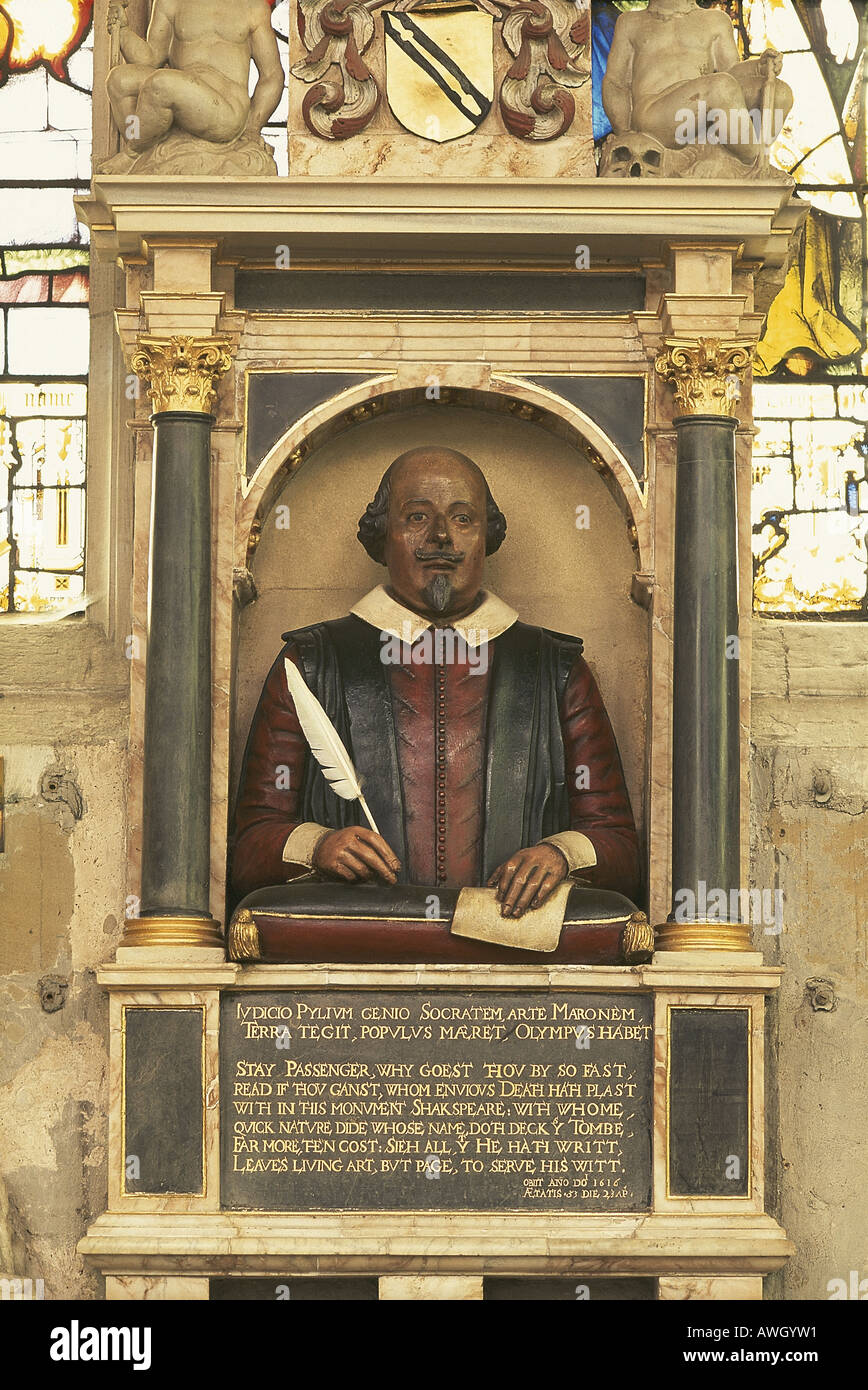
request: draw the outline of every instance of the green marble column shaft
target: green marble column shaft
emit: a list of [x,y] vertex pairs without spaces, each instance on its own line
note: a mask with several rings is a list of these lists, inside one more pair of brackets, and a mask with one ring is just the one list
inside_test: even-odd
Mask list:
[[739,739],[738,582],[735,472],[735,418],[719,415],[677,416],[677,479],[675,561],[672,854],[673,895],[687,888],[694,894],[702,917],[700,884],[728,891],[739,886],[740,774]]
[[211,553],[210,432],[215,417],[198,412],[166,411],[153,415],[154,445],[147,634],[143,787],[142,916],[209,917],[210,864],[211,624]]

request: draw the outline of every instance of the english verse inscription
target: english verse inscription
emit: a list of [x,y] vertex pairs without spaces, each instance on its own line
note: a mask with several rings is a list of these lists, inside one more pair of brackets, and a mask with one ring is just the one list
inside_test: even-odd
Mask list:
[[225,1207],[273,1210],[494,1209],[644,1210],[651,1204],[652,1003],[649,996],[522,992],[482,994],[334,991],[274,993],[227,993],[221,1001],[221,1068],[222,1201]]

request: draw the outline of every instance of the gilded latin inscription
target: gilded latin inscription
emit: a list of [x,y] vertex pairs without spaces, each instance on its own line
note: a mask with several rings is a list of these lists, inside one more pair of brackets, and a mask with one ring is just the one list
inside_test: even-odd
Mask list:
[[586,1211],[646,1209],[650,1194],[651,1005],[648,997],[503,994],[480,997],[437,994],[307,994],[224,996],[221,1047],[222,1152],[224,1205],[265,1209],[493,1209],[552,1205]]

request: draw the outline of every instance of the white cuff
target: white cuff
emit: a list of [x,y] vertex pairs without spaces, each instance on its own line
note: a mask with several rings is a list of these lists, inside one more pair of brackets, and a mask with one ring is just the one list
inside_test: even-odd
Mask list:
[[329,828],[313,823],[302,823],[295,828],[288,837],[283,849],[282,858],[284,862],[313,868],[313,855],[321,841],[331,832]]
[[573,831],[563,831],[544,838],[540,843],[551,843],[562,852],[567,861],[570,874],[596,865],[597,861],[596,852],[593,844],[588,837],[581,832]]

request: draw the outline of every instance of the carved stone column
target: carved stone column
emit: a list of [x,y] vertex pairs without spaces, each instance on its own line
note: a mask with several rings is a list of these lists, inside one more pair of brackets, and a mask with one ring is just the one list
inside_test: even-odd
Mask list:
[[739,379],[752,359],[749,346],[703,338],[690,341],[668,340],[656,363],[657,371],[672,385],[677,411],[674,421],[677,437],[673,658],[672,913],[658,935],[658,950],[750,949],[750,928],[739,921],[738,901],[740,850],[738,623],[738,589],[734,404],[738,397]]
[[149,565],[145,697],[141,915],[126,922],[124,946],[221,946],[221,930],[209,912],[211,703],[211,525],[210,434],[214,419],[211,410],[219,378],[231,365],[228,339],[140,334],[132,361],[133,370],[146,382],[153,406],[154,443]]

